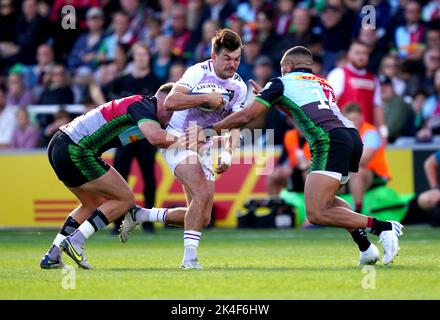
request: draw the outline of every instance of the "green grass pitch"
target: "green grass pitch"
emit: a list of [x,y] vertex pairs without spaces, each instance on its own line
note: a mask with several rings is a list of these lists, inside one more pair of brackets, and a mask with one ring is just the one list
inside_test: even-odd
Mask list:
[[[182,229],[161,229],[151,236],[136,230],[126,244],[120,243],[117,237],[110,235],[107,229],[91,237],[86,246],[86,253],[95,270],[83,270],[75,268],[75,289],[63,289],[66,274],[61,270],[40,270],[39,260],[55,236],[56,231],[0,231],[0,299],[288,299],[440,299],[440,230],[425,226],[412,226],[404,229],[399,256],[391,266],[376,265],[374,269],[365,270],[357,267],[358,251],[349,234],[343,230],[332,228],[320,228],[309,230],[204,230],[198,256],[205,270],[182,270],[178,269],[183,253]],[[65,255],[63,260],[71,266],[75,264]],[[376,236],[369,236],[372,241],[377,242]]]

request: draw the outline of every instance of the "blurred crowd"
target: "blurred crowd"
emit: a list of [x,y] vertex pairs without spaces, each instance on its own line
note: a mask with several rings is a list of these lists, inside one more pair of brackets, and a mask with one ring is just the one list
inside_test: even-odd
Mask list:
[[[87,110],[112,99],[132,94],[153,94],[161,83],[178,80],[189,65],[208,59],[211,52],[211,40],[218,28],[228,27],[240,34],[245,44],[238,73],[245,81],[253,78],[262,86],[272,77],[279,75],[279,62],[286,49],[296,45],[304,45],[311,49],[315,59],[314,72],[329,77],[330,83],[339,89],[344,87],[331,82],[338,78],[336,70],[351,64],[373,76],[378,87],[375,91],[374,106],[382,110],[383,118],[366,119],[380,128],[388,128],[383,135],[390,143],[403,136],[412,136],[418,141],[430,141],[440,130],[440,1],[354,0],[231,0],[155,0],[0,0],[0,148],[28,148],[45,146],[58,127],[70,121],[74,115],[61,108],[57,112],[30,119],[28,105],[54,105],[84,104]],[[260,123],[267,128],[275,128],[275,143],[283,144],[285,134],[293,125],[274,108]],[[356,57],[347,55],[357,39],[367,45],[367,60],[357,67]]]

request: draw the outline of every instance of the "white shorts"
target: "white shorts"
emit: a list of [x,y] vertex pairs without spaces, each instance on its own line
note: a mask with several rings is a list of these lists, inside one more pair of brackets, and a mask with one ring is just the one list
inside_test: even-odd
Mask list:
[[190,163],[189,157],[193,155],[198,155],[198,160],[202,168],[205,175],[206,179],[211,181],[215,181],[215,175],[212,166],[212,157],[211,148],[207,147],[201,155],[192,150],[174,149],[161,149],[161,153],[162,153],[171,171],[175,176],[175,170],[177,165],[184,162]]

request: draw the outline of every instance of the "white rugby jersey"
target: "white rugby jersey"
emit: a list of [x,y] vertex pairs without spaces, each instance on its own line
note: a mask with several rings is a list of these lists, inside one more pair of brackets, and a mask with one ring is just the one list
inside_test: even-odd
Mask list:
[[180,111],[175,111],[166,130],[183,133],[185,129],[189,127],[189,122],[197,121],[197,125],[204,127],[212,125],[217,122],[220,121],[233,112],[237,111],[243,107],[247,92],[247,87],[245,83],[237,73],[232,77],[227,79],[220,79],[215,73],[212,59],[196,64],[188,68],[180,80],[176,82],[177,85],[182,86],[190,90],[202,83],[214,83],[222,86],[231,93],[231,98],[229,102],[218,111],[206,112],[200,110],[196,108],[192,108]]

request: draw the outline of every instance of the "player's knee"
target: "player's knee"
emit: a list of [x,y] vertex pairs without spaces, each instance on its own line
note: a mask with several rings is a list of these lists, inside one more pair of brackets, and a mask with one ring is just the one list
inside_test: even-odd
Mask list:
[[313,224],[319,225],[322,224],[322,213],[321,211],[314,208],[309,208],[311,209],[306,209],[307,218],[310,223]]
[[194,200],[202,206],[206,206],[206,204],[210,201],[211,193],[209,190],[209,188],[199,188],[193,195],[193,200]]
[[211,221],[211,217],[209,216],[205,217],[204,216],[203,222],[203,226],[204,228],[208,227]]

